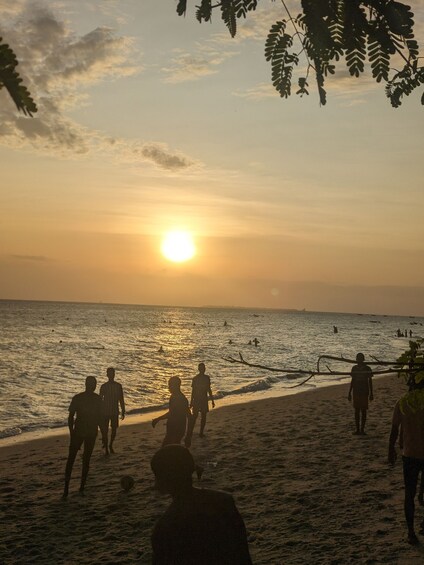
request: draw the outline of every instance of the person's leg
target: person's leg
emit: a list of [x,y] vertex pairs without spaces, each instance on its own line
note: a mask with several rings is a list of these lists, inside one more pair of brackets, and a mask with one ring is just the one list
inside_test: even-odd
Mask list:
[[204,431],[206,423],[207,412],[206,411],[202,411],[201,414],[200,433],[200,437],[204,437]]
[[421,474],[420,487],[418,497],[419,504],[422,506],[424,506],[424,469],[421,470]]
[[71,477],[72,471],[76,456],[83,442],[83,438],[75,437],[75,434],[71,438],[69,448],[69,452],[65,470],[65,483],[63,496],[65,499],[68,495],[69,489],[69,485]]
[[113,417],[112,415],[110,419],[111,423],[111,437],[109,445],[109,449],[111,453],[114,453],[113,447],[113,443],[116,437],[117,429],[119,424],[118,420],[119,416],[118,415],[114,415]]
[[94,447],[96,439],[96,436],[89,436],[84,439],[84,447],[83,456],[82,471],[80,488],[79,490],[81,494],[84,490],[86,481],[89,469],[90,460]]
[[109,422],[110,418],[106,415],[104,418],[102,434],[102,446],[105,450],[105,455],[109,455],[108,442],[108,436]]
[[355,419],[356,431],[353,433],[358,434],[360,433],[360,409],[356,407],[355,408]]
[[408,530],[408,541],[413,544],[418,542],[415,534],[414,527],[414,523],[415,505],[414,500],[416,493],[417,483],[418,479],[419,467],[413,458],[403,457],[403,468],[405,492],[404,507],[405,517]]
[[361,409],[361,434],[365,435],[365,427],[367,415],[367,409],[363,408],[365,409]]

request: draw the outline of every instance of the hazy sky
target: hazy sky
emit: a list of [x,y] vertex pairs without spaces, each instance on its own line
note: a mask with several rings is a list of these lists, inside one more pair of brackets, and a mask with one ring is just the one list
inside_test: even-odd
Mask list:
[[[4,89],[0,93],[0,298],[118,302],[179,305],[228,305],[424,315],[424,269],[423,112],[419,92],[405,100],[401,109],[392,109],[381,85],[376,85],[368,75],[352,80],[343,68],[327,82],[328,105],[320,108],[312,83],[310,97],[283,100],[272,90],[269,65],[263,55],[267,29],[282,14],[279,2],[260,0],[261,9],[240,25],[237,38],[232,40],[217,14],[212,25],[196,23],[193,6],[185,18],[177,17],[175,0],[19,1],[0,0],[0,35],[13,46],[21,62],[19,67],[40,109],[33,120],[18,114]],[[159,253],[163,234],[176,227],[192,232],[198,252],[195,258],[183,264],[172,264]],[[410,1],[416,14],[418,39],[424,38],[424,1]]]

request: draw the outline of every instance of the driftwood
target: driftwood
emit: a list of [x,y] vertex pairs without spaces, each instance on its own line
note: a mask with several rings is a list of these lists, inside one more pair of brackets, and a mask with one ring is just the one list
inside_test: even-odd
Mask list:
[[[245,360],[239,351],[239,359],[229,356],[222,359],[228,362],[235,364],[239,364],[272,372],[300,375],[307,375],[307,378],[301,382],[285,388],[295,388],[301,386],[310,380],[313,376],[351,376],[351,371],[334,370],[325,364],[326,370],[322,370],[320,365],[323,360],[334,361],[353,365],[357,363],[356,359],[349,359],[343,356],[339,357],[330,355],[320,355],[317,361],[317,370],[285,368],[277,368],[259,364],[251,363]],[[372,356],[373,361],[366,361],[367,365],[377,367],[377,370],[373,370],[373,376],[405,373],[414,374],[424,368],[424,363],[409,363],[407,368],[404,364],[394,361],[379,360]],[[379,366],[388,368],[378,369]]]

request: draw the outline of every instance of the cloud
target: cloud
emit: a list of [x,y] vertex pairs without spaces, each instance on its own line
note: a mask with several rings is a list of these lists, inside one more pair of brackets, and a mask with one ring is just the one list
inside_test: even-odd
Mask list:
[[13,148],[26,148],[38,152],[74,158],[98,152],[107,152],[116,160],[128,161],[128,156],[132,155],[132,162],[147,163],[166,170],[180,171],[193,165],[194,161],[179,152],[168,149],[165,144],[111,137],[102,132],[85,127],[69,117],[69,111],[90,102],[89,94],[83,90],[93,85],[134,75],[142,71],[142,66],[136,53],[133,38],[117,36],[111,27],[99,27],[81,36],[76,35],[65,22],[57,18],[54,13],[40,6],[18,3],[15,11],[10,10],[5,14],[3,1],[0,7],[3,11],[1,36],[12,45],[20,61],[19,70],[39,109],[34,118],[27,118],[18,113],[9,97],[3,91],[0,109],[0,143]]
[[25,255],[13,254],[9,256],[15,260],[23,261],[38,262],[49,262],[54,260],[50,258],[45,256],[39,255]]
[[279,95],[271,83],[261,83],[257,85],[244,91],[239,90],[232,93],[236,96],[252,100],[261,100],[263,99],[279,97]]
[[161,69],[167,75],[164,82],[173,83],[177,83],[195,80],[218,72],[218,67],[228,59],[236,55],[237,52],[213,48],[209,45],[196,44],[196,55],[176,50],[177,55],[171,60],[171,66]]

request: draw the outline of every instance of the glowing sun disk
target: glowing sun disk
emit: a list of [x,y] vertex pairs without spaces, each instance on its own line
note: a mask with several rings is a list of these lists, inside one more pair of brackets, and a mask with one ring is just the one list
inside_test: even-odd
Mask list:
[[196,252],[195,246],[191,236],[188,232],[182,231],[171,231],[166,234],[162,242],[161,249],[163,255],[169,260],[177,263],[186,261],[192,258]]

